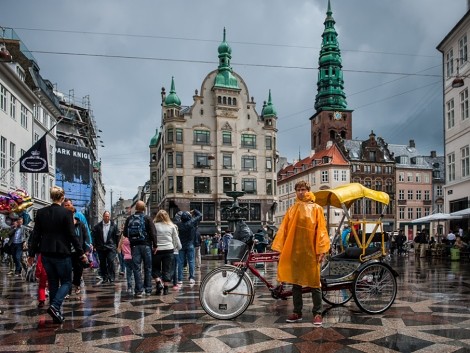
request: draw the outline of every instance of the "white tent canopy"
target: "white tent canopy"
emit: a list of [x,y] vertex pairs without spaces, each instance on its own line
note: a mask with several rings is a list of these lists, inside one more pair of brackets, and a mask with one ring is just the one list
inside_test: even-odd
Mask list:
[[450,215],[455,216],[466,217],[470,217],[470,208],[466,208],[468,209],[465,209],[451,213]]
[[435,221],[442,221],[456,219],[461,219],[462,217],[458,215],[453,215],[446,213],[434,213],[436,214],[431,214],[427,216],[416,219],[411,222],[412,223],[429,223]]

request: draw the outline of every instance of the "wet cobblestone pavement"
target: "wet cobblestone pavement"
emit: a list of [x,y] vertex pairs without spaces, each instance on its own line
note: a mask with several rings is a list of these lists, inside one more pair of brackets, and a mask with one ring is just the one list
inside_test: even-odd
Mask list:
[[[287,324],[284,319],[292,312],[292,302],[272,299],[266,287],[258,281],[254,281],[256,288],[255,300],[245,313],[233,320],[223,321],[213,319],[204,312],[199,303],[199,284],[204,275],[223,262],[214,260],[204,260],[201,269],[197,271],[196,285],[191,286],[185,281],[182,289],[165,296],[152,295],[136,299],[126,293],[126,283],[123,277],[113,284],[97,285],[96,273],[86,270],[84,277],[85,284],[81,294],[72,296],[64,302],[65,321],[62,325],[54,324],[44,308],[37,308],[36,283],[28,283],[24,279],[7,276],[8,269],[5,264],[0,264],[0,352],[88,352],[218,352],[407,352],[470,352],[470,262],[461,260],[456,262],[445,259],[415,259],[412,254],[408,257],[392,258],[391,266],[399,272],[397,297],[393,306],[383,314],[371,315],[360,312],[353,300],[342,306],[333,308],[325,304],[323,328],[315,328],[311,322],[311,299],[306,296],[304,302],[304,322]],[[275,275],[275,266],[270,264],[265,273],[271,280]]]

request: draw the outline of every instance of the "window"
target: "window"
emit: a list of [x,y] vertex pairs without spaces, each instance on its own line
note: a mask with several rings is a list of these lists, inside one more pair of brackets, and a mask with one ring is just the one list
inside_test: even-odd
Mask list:
[[209,154],[205,153],[194,153],[194,167],[197,168],[210,168],[209,159]]
[[399,207],[399,219],[404,219],[405,217],[405,208],[403,207]]
[[369,165],[364,165],[364,173],[370,174],[371,172],[371,166]]
[[55,155],[54,150],[54,146],[51,144],[48,149],[49,160],[48,162],[51,167],[55,166],[54,157]]
[[468,59],[467,46],[467,34],[465,34],[460,38],[459,43],[459,65],[463,65]]
[[241,159],[242,166],[242,170],[247,171],[256,171],[257,164],[256,161],[256,156],[242,156],[242,161]]
[[266,171],[271,172],[273,171],[273,164],[272,159],[271,157],[267,157],[266,160]]
[[194,192],[197,193],[210,193],[210,178],[208,177],[194,177]]
[[241,147],[251,149],[256,148],[256,135],[248,134],[242,134],[241,137]]
[[265,140],[266,142],[266,150],[271,150],[273,149],[272,142],[272,137],[270,136],[266,136]]
[[400,189],[399,192],[399,200],[403,200],[405,199],[404,194],[404,190]]
[[20,120],[21,126],[25,128],[26,129],[28,129],[28,111],[26,107],[22,103],[21,105],[21,113]]
[[424,216],[426,216],[430,215],[430,207],[425,207],[424,210]]
[[242,190],[247,194],[256,194],[257,192],[257,186],[256,179],[254,178],[243,178],[242,181]]
[[39,196],[39,174],[37,173],[36,172],[33,176],[32,194],[33,197],[38,198]]
[[469,154],[470,150],[468,145],[461,149],[461,176],[464,177],[468,177],[470,174],[470,158]]
[[341,173],[341,181],[347,181],[347,172],[346,170],[342,170]]
[[15,170],[16,170],[15,166],[16,156],[16,146],[14,143],[10,142],[10,166],[9,164],[10,172],[10,186],[12,187],[16,186],[15,179]]
[[407,214],[408,218],[407,216],[408,219],[413,219],[413,208],[409,208],[407,209],[408,215]]
[[46,199],[46,175],[44,174],[42,175],[41,186],[41,199],[44,200]]
[[405,178],[404,177],[404,172],[399,172],[398,178],[399,176],[399,182],[404,182]]
[[168,176],[168,184],[167,182],[168,188],[168,193],[174,193],[174,180],[173,176]]
[[222,131],[222,141],[223,145],[227,145],[230,146],[232,145],[232,135],[230,131]]
[[266,194],[269,195],[273,195],[273,184],[272,180],[268,180],[270,179],[266,180]]
[[175,135],[176,143],[180,144],[183,143],[183,129],[179,128],[175,129]]
[[429,190],[425,190],[424,193],[424,200],[429,201],[430,199],[430,192]]
[[167,155],[167,168],[173,168],[173,152],[168,152]]
[[154,171],[151,173],[151,181],[152,183],[156,183],[157,181],[157,173],[158,172]]
[[454,61],[453,54],[453,49],[450,49],[446,54],[446,77],[449,78],[452,76],[453,76],[453,65]]
[[175,159],[176,168],[183,168],[183,153],[181,152],[176,152],[175,157],[176,161]]
[[431,174],[427,173],[425,174],[424,175],[424,181],[427,185],[430,181],[430,175]]
[[452,153],[447,156],[448,171],[447,176],[448,181],[454,181],[455,179],[455,155],[456,154]]
[[454,114],[454,100],[452,99],[446,103],[447,115],[447,128],[449,129],[453,127],[454,127],[455,123]]
[[421,177],[421,173],[416,173],[415,177],[416,183],[421,183],[422,181]]
[[15,121],[16,119],[16,97],[11,94],[10,95],[10,115]]
[[460,93],[460,106],[461,120],[464,120],[469,118],[469,108],[468,91],[468,87],[461,92]]
[[380,191],[382,191],[382,181],[380,180],[376,180],[375,183],[375,190]]
[[194,133],[194,144],[201,145],[209,145],[210,143],[210,131],[202,130],[195,130]]
[[385,191],[388,193],[392,193],[393,191],[393,182],[391,180],[387,179],[385,187]]
[[183,176],[176,176],[176,192],[179,193],[183,193]]
[[5,184],[6,180],[5,179],[5,173],[7,169],[7,140],[2,135],[0,138],[0,176],[1,178],[0,183]]
[[171,128],[170,127],[167,131],[167,143],[172,143],[174,140],[174,130]]
[[407,195],[407,199],[409,200],[413,200],[413,190],[408,190]]
[[[21,188],[26,190],[27,189],[29,188],[28,181],[28,173],[21,173],[20,176],[21,180],[20,182]],[[20,151],[20,156],[23,156],[26,151],[22,149]],[[1,170],[0,172],[1,174]],[[49,201],[48,199],[47,201]]]
[[411,173],[407,173],[407,182],[413,182],[413,174]]
[[232,158],[232,154],[223,154],[223,169],[233,169]]
[[[422,194],[421,190],[416,190],[416,200],[421,200],[422,198]],[[418,217],[419,219],[419,216]]]
[[419,207],[417,207],[416,210],[416,218],[421,218],[422,216],[422,209]]
[[442,197],[443,195],[443,189],[442,185],[437,185],[436,188],[436,196],[438,197]]
[[321,171],[321,182],[324,183],[328,183],[329,181],[329,175],[327,170],[325,171]]
[[2,85],[0,85],[0,109],[6,112],[7,106],[7,92],[6,88]]
[[375,166],[375,171],[377,174],[381,174],[382,172],[382,166],[378,165]]
[[334,182],[335,181],[339,181],[339,172],[338,170],[334,170],[333,173]]
[[223,191],[224,193],[228,191],[232,191],[232,177],[223,177]]

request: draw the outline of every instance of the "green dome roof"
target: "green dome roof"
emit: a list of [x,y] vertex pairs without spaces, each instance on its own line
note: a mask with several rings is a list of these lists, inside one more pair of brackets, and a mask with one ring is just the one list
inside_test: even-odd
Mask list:
[[232,73],[232,68],[230,67],[231,53],[231,49],[226,40],[226,30],[224,27],[223,36],[223,42],[219,45],[218,50],[219,56],[218,54],[219,61],[218,72],[215,79],[214,84],[215,87],[234,89],[239,89],[238,82],[236,78]]
[[151,138],[150,143],[150,147],[156,146],[157,144],[159,135],[158,128],[157,128],[154,136]]
[[181,101],[179,97],[177,95],[175,89],[174,79],[172,76],[171,89],[169,94],[166,98],[165,101],[165,106],[181,106]]
[[262,114],[263,117],[268,117],[272,116],[276,117],[277,115],[276,109],[272,103],[271,94],[271,90],[269,90],[269,95],[267,104],[263,107]]

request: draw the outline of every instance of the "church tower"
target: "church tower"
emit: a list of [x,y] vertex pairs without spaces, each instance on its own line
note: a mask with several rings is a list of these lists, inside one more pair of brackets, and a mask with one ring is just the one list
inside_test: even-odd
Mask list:
[[322,37],[322,44],[319,59],[319,66],[317,86],[317,94],[315,100],[315,114],[310,118],[311,122],[311,149],[316,151],[325,149],[328,141],[334,140],[338,137],[345,139],[352,139],[352,110],[347,110],[346,96],[344,92],[344,84],[342,68],[342,61],[339,46],[337,39],[338,34],[335,29],[335,20],[333,19],[330,0],[328,0],[328,4],[327,15],[324,24],[325,28]]

